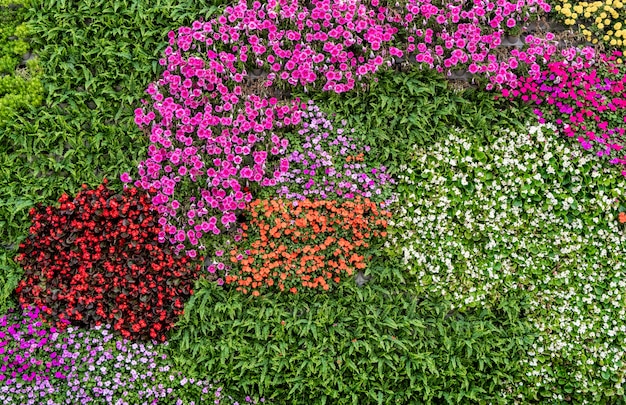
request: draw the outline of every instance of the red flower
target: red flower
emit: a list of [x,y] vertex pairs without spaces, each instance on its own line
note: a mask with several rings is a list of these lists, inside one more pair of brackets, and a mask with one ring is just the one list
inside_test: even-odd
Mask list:
[[125,337],[164,340],[167,332],[182,312],[183,302],[191,293],[191,289],[200,269],[200,264],[193,264],[185,257],[175,258],[167,245],[163,247],[158,241],[159,228],[151,206],[149,194],[129,188],[119,195],[101,185],[95,190],[88,190],[84,187],[71,202],[65,194],[59,200],[60,208],[39,206],[31,211],[32,224],[29,237],[21,245],[16,259],[23,267],[25,276],[16,289],[19,301],[24,306],[32,305],[46,306],[51,314],[59,319],[59,328],[66,325],[60,322],[65,319],[77,324],[92,326],[108,322]]

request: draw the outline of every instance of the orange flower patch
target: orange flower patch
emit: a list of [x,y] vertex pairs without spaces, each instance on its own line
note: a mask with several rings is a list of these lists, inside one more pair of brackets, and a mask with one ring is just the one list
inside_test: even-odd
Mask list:
[[353,200],[342,202],[327,200],[314,201],[306,200],[295,202],[280,199],[252,201],[248,207],[250,213],[241,242],[230,253],[230,260],[233,264],[233,272],[224,280],[228,284],[237,284],[237,290],[258,295],[261,289],[273,288],[282,291],[288,290],[295,295],[302,288],[330,290],[340,279],[366,267],[367,251],[373,238],[386,236],[387,219],[392,213],[381,210],[370,200],[357,197]]

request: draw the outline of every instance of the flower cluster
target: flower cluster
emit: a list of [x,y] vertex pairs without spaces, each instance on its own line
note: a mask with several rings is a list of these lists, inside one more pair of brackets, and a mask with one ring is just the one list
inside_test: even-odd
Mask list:
[[26,305],[47,306],[46,312],[63,321],[92,326],[110,322],[125,337],[165,339],[165,333],[172,327],[183,308],[185,298],[192,293],[192,285],[198,274],[199,265],[192,264],[187,257],[174,257],[167,246],[162,246],[157,239],[160,228],[150,203],[150,195],[133,188],[117,194],[102,184],[96,190],[82,190],[72,201],[66,194],[59,199],[60,207],[40,207],[31,209],[32,224],[29,237],[20,246],[19,254],[16,259],[24,268],[24,276],[16,290],[20,303]]
[[[15,314],[13,310],[7,315],[0,316],[0,360],[0,385],[10,385],[19,380],[32,381],[39,376],[37,371],[32,370],[45,367],[45,371],[49,373],[61,364],[55,355],[47,359],[43,359],[38,356],[39,349],[45,345],[50,339],[50,334],[56,334],[56,327],[51,327],[48,331],[39,319],[41,311],[37,308],[26,309],[23,314]],[[66,376],[58,371],[54,373],[58,379]]]
[[[185,68],[185,75],[198,75],[194,85],[196,92],[189,92],[185,86],[189,78],[179,88],[175,83],[174,74],[167,75],[160,83],[170,79],[169,92],[177,98],[186,98],[185,102],[177,104],[172,97],[167,97],[163,103],[158,102],[153,105],[162,119],[152,126],[151,143],[148,151],[150,158],[139,165],[140,180],[135,181],[135,185],[145,189],[154,188],[158,191],[152,200],[162,219],[159,241],[167,240],[176,245],[176,253],[184,249],[186,241],[193,247],[186,252],[193,258],[197,255],[196,247],[204,234],[218,235],[236,224],[236,210],[242,210],[252,198],[248,187],[253,183],[268,186],[275,185],[278,172],[287,170],[288,162],[284,159],[272,169],[268,164],[273,156],[283,154],[288,143],[270,131],[276,126],[286,126],[298,123],[298,103],[294,102],[291,106],[277,104],[277,99],[265,99],[252,95],[240,105],[240,87],[236,85],[232,92],[223,84],[217,85],[203,78],[203,69]],[[186,103],[203,92],[199,89],[216,88],[211,97],[216,97],[221,92],[224,107],[218,106],[214,109],[206,96],[190,104]],[[170,130],[172,119],[181,118],[175,132]],[[157,92],[154,96],[155,100],[162,99],[162,94]],[[121,180],[131,181],[126,173]],[[173,61],[167,73],[175,69]],[[150,112],[146,117],[154,116],[154,112]],[[238,115],[232,119],[233,110]]]
[[0,318],[0,401],[8,405],[19,405],[98,403],[123,405],[134,404],[154,404],[163,402],[190,405],[211,402],[217,404],[233,404],[233,400],[219,387],[215,387],[210,381],[189,379],[173,369],[170,360],[164,353],[165,345],[156,346],[116,339],[110,332],[110,325],[105,325],[82,331],[70,327],[64,332],[57,331],[54,326],[48,326],[40,320],[40,311],[36,308],[27,308],[20,312],[12,312]]
[[[148,91],[153,101],[149,112],[137,108],[135,122],[141,126],[151,124],[149,158],[139,166],[140,180],[135,181],[135,186],[159,190],[152,201],[166,221],[159,238],[175,243],[177,251],[185,248],[184,241],[195,247],[204,233],[218,234],[234,225],[237,214],[252,197],[248,186],[253,182],[265,186],[274,186],[277,177],[288,169],[288,162],[283,159],[274,168],[267,165],[269,157],[284,153],[288,143],[273,132],[277,128],[299,124],[298,101],[287,105],[277,104],[277,100],[242,94],[241,82],[248,76],[247,70],[238,68],[238,64],[250,63],[271,70],[266,85],[277,79],[293,84],[313,84],[322,76],[326,81],[325,89],[340,92],[353,88],[356,76],[375,71],[382,62],[382,58],[365,56],[369,48],[378,49],[382,43],[391,39],[396,29],[378,20],[376,14],[362,4],[347,2],[334,5],[330,14],[329,2],[318,2],[313,10],[301,9],[297,2],[271,2],[266,5],[256,2],[249,7],[245,0],[233,7],[227,7],[221,17],[205,23],[198,21],[169,34],[170,42],[160,63],[167,67],[162,78],[149,86]],[[179,198],[174,197],[175,190],[185,189]],[[127,182],[133,181],[126,172],[121,179]],[[194,257],[197,251],[193,248],[186,252]],[[209,49],[198,56],[196,51]],[[186,177],[191,181],[180,185]],[[291,29],[279,28],[293,24]]]
[[520,382],[528,387],[548,390],[555,385],[576,387],[576,404],[598,392],[623,396],[626,368],[622,360],[626,354],[626,313],[623,290],[626,285],[623,274],[626,268],[623,258],[626,233],[618,221],[618,213],[626,210],[624,202],[625,179],[564,138],[555,135],[554,126],[542,125],[528,128],[527,132],[500,131],[486,138],[457,130],[442,142],[417,149],[397,178],[404,191],[399,198],[404,202],[389,225],[390,238],[387,246],[417,278],[418,291],[430,296],[446,296],[459,308],[497,306],[502,296],[521,290],[529,298],[530,308],[526,315],[540,333],[526,362],[528,380]]
[[352,200],[356,195],[382,203],[382,207],[392,201],[390,185],[394,184],[393,180],[386,172],[386,167],[369,168],[364,161],[364,153],[370,152],[370,146],[360,146],[349,134],[355,131],[345,128],[345,120],[335,127],[332,121],[311,101],[302,116],[302,129],[298,131],[299,146],[297,140],[291,143],[295,150],[288,155],[289,170],[282,173],[278,180],[279,187],[278,194],[288,199],[296,199],[300,200],[317,198],[334,200],[343,198]]
[[387,218],[391,216],[389,212],[378,209],[376,204],[357,195],[353,200],[342,202],[327,200],[316,200],[290,201],[281,199],[265,200],[256,200],[251,203],[248,213],[250,220],[242,225],[245,232],[242,242],[229,252],[234,269],[226,278],[226,283],[237,284],[237,290],[259,296],[260,289],[276,285],[280,291],[287,290],[295,294],[299,288],[321,288],[328,291],[334,283],[339,283],[342,277],[351,275],[355,270],[363,270],[366,266],[368,249],[373,239],[386,236]]
[[[578,25],[582,29],[582,33],[586,39],[596,45],[600,40],[606,45],[622,50],[620,57],[626,50],[626,29],[623,29],[624,19],[623,9],[624,3],[618,0],[595,1],[591,2],[584,1],[578,2],[570,2],[570,0],[561,0],[562,5],[558,4],[554,8],[563,19],[565,24],[572,26]],[[623,63],[619,59],[617,63]]]
[[533,72],[538,70],[542,61],[536,55],[556,52],[556,47],[542,41],[527,42],[525,51],[503,57],[498,55],[497,49],[502,43],[503,37],[508,34],[518,34],[523,24],[531,19],[536,19],[551,10],[550,4],[542,0],[534,0],[511,2],[506,0],[492,1],[459,2],[438,6],[429,1],[417,0],[410,0],[406,7],[409,14],[404,18],[409,20],[406,51],[415,56],[415,60],[441,72],[446,72],[453,68],[465,69],[478,77],[486,77],[490,80],[487,89],[504,84],[512,85],[516,83],[520,70]]
[[535,110],[540,122],[554,122],[562,127],[562,132],[570,137],[575,137],[586,150],[593,149],[598,156],[607,156],[613,164],[626,164],[626,156],[620,155],[614,156],[624,148],[626,96],[623,94],[626,83],[626,72],[622,65],[615,65],[616,56],[594,55],[589,47],[575,52],[568,53],[565,60],[548,63],[539,76],[522,79],[517,89],[503,89],[502,93],[505,97],[518,98],[538,106]]

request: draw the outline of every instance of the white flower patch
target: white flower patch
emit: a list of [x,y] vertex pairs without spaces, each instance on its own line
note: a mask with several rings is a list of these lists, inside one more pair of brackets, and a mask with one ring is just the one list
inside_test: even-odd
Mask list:
[[546,387],[556,383],[557,375],[564,371],[579,383],[576,389],[588,393],[612,390],[613,395],[622,395],[626,365],[626,320],[625,283],[626,233],[617,218],[626,181],[615,168],[599,164],[584,150],[568,146],[571,142],[556,135],[552,125],[529,126],[524,134],[502,129],[492,143],[456,129],[445,140],[425,148],[414,148],[414,155],[403,169],[398,181],[406,191],[399,199],[403,204],[391,223],[390,238],[386,246],[418,279],[418,291],[424,295],[445,296],[458,308],[477,306],[496,307],[500,296],[515,290],[524,290],[530,298],[530,312],[527,316],[541,334],[524,364],[528,367],[526,386]]

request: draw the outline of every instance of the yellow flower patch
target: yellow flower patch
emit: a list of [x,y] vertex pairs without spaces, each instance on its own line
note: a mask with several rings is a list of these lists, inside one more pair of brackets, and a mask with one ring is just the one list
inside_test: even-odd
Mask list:
[[626,30],[621,30],[626,21],[626,10],[623,2],[619,0],[590,1],[582,1],[560,0],[561,4],[555,5],[554,10],[562,17],[562,21],[569,26],[578,26],[581,33],[587,41],[595,44],[601,41],[606,45],[622,51],[626,56]]

